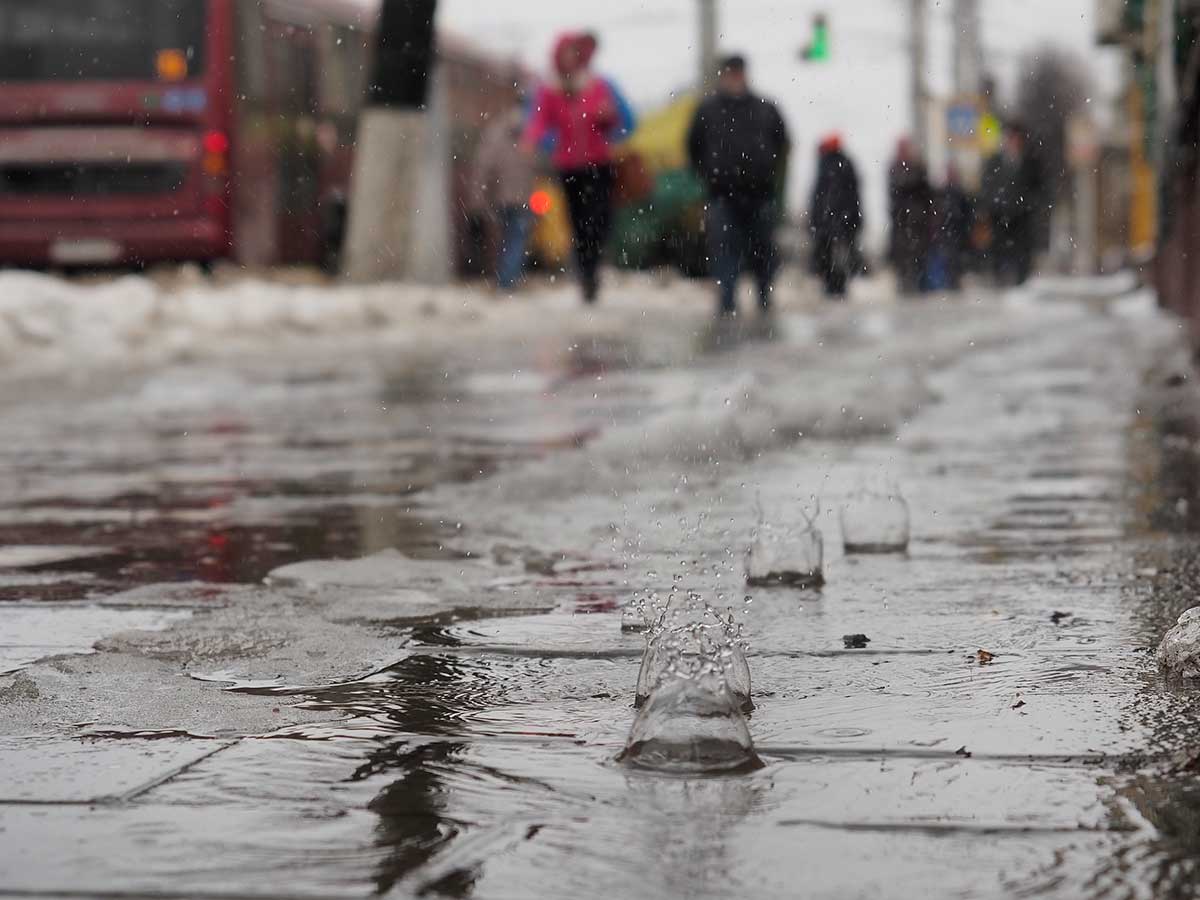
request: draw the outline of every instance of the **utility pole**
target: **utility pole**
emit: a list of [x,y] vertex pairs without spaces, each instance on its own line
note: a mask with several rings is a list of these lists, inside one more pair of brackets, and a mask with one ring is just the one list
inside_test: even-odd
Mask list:
[[921,157],[927,160],[928,147],[927,122],[927,94],[925,80],[927,53],[928,9],[927,0],[909,0],[910,32],[911,137]]
[[[359,120],[344,258],[344,274],[355,282],[411,278],[416,247],[421,235],[449,226],[418,208],[422,162],[431,158],[428,149],[432,137],[425,110],[434,58],[434,16],[437,0],[383,0],[379,18],[374,61],[365,104]],[[421,229],[413,219],[422,216]]]
[[716,74],[718,37],[718,21],[717,0],[697,0],[699,16],[699,61],[700,71],[699,86],[702,93],[706,92],[712,87]]
[[984,114],[983,93],[983,57],[979,0],[954,0],[952,25],[953,33],[953,104],[974,109],[974,127],[972,135],[956,135],[951,157],[966,185],[973,190],[978,187],[982,165],[981,154],[981,119]]
[[1155,67],[1156,125],[1154,161],[1158,168],[1160,178],[1164,177],[1168,161],[1167,152],[1175,126],[1176,90],[1177,73],[1175,65],[1177,0],[1159,0],[1157,8],[1156,62]]
[[978,98],[982,89],[982,48],[978,0],[955,0],[953,10],[954,52],[954,90],[958,98]]

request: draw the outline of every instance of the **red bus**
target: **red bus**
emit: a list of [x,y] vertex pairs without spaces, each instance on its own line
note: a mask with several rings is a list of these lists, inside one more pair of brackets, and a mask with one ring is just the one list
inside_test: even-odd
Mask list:
[[[83,266],[229,258],[247,265],[336,261],[352,163],[355,124],[365,91],[376,10],[357,0],[0,0],[0,264]],[[465,160],[485,114],[512,102],[519,73],[444,35],[440,40],[439,65],[451,109],[447,151],[453,161]],[[463,192],[463,172],[452,170],[451,196]]]

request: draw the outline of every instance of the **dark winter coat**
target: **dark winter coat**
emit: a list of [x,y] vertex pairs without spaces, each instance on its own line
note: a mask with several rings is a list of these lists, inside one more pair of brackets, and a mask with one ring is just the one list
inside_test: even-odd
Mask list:
[[784,168],[789,142],[786,126],[776,106],[769,101],[753,94],[733,95],[718,93],[703,100],[698,107],[687,136],[687,148],[691,162],[711,195],[762,202],[775,196]]
[[1020,161],[1010,159],[1002,153],[996,153],[985,162],[981,188],[982,201],[989,215],[993,228],[1004,230],[1024,225],[1029,217],[1032,207],[1030,194],[1035,187],[1030,178],[1031,168]]
[[862,221],[858,176],[851,160],[840,150],[832,150],[821,153],[810,203],[810,227],[817,241],[826,241],[841,238],[853,239],[861,227]]
[[931,228],[933,192],[924,166],[921,162],[897,160],[891,167],[888,180],[891,233],[891,261],[904,273],[922,271],[928,250]]
[[934,243],[941,248],[954,253],[964,253],[969,246],[974,216],[972,198],[957,184],[949,184],[936,193],[935,202],[935,220]]

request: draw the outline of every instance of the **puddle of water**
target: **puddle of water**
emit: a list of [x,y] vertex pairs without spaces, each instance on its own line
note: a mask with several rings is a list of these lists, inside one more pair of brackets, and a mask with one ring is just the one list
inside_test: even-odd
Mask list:
[[[6,809],[0,880],[8,889],[51,892],[80,882],[124,892],[279,893],[281,884],[310,895],[784,896],[799,883],[820,896],[888,895],[904,884],[957,896],[1038,895],[1092,880],[1128,825],[1108,807],[1107,785],[1148,743],[1148,711],[1121,707],[1139,663],[1129,659],[1133,624],[1124,582],[1099,579],[1101,571],[1125,566],[1089,518],[1051,542],[1036,517],[1011,515],[1008,528],[990,528],[1019,495],[1119,505],[1119,466],[1100,448],[1081,466],[1029,458],[1025,445],[1059,444],[1066,459],[1076,432],[1055,430],[1078,397],[1056,390],[1020,399],[1029,384],[1077,384],[1077,373],[1006,386],[1030,347],[1019,343],[970,356],[981,368],[951,376],[941,412],[960,424],[945,434],[917,419],[901,440],[800,446],[703,469],[637,492],[588,497],[589,479],[566,475],[563,506],[538,491],[507,505],[497,485],[493,510],[437,501],[471,516],[464,529],[445,512],[412,533],[386,520],[398,507],[330,503],[271,509],[280,496],[327,501],[336,490],[383,494],[412,477],[413,466],[345,465],[352,442],[294,417],[213,428],[193,486],[179,495],[179,523],[156,530],[112,521],[121,568],[95,571],[124,586],[171,572],[217,580],[255,579],[283,564],[394,548],[415,559],[462,554],[496,560],[459,588],[481,592],[468,609],[536,593],[541,613],[482,619],[447,608],[418,623],[367,619],[373,636],[408,642],[395,663],[358,681],[332,677],[327,685],[262,675],[210,688],[225,698],[333,713],[335,720],[270,729],[198,763],[122,807],[35,817]],[[642,587],[640,577],[594,557],[608,551],[609,522],[646,535],[637,569],[694,577],[697,590],[727,593],[744,617],[758,704],[749,727],[765,769],[723,779],[668,777],[612,764],[629,731],[642,638],[622,635],[605,595]],[[751,512],[734,508],[744,479],[781,493],[810,478],[836,500],[848,494],[855,470],[879,460],[900,460],[919,540],[908,557],[849,560],[834,547],[821,594],[775,588],[741,606],[743,572],[729,573],[725,552],[749,532]],[[479,439],[490,416],[528,437],[547,468],[553,435],[578,435],[597,376],[614,377],[618,366],[602,350],[547,392],[541,380],[511,391],[469,379],[396,381],[381,397],[396,416],[428,421],[445,413],[458,440]],[[306,565],[292,569],[292,589],[363,594],[433,576],[410,559]],[[284,477],[228,481],[233,499],[206,506],[194,501],[224,473],[210,456],[224,454],[262,471],[278,461]],[[722,522],[681,538],[676,519],[698,509],[720,510]],[[141,748],[178,738],[105,728],[105,739]],[[238,522],[238,492],[266,502],[264,520]],[[1186,809],[1158,801],[1162,816],[1186,835]],[[842,635],[867,633],[870,650],[844,650]],[[203,548],[182,554],[165,546],[183,535]],[[1162,730],[1191,721],[1177,710],[1162,713]],[[472,473],[418,463],[433,478]],[[897,315],[886,322],[889,339],[910,327]],[[502,562],[492,545],[528,547]],[[1080,619],[1066,628],[1051,617],[1068,609]],[[346,418],[375,422],[363,407],[352,407]],[[568,571],[562,557],[602,567]],[[279,654],[305,655],[313,646],[299,642]],[[622,406],[606,393],[600,415]],[[617,467],[614,486],[638,476]],[[209,539],[225,534],[229,558]],[[27,865],[39,853],[55,866]],[[235,680],[238,669],[210,668]],[[982,647],[997,659],[980,666]]]

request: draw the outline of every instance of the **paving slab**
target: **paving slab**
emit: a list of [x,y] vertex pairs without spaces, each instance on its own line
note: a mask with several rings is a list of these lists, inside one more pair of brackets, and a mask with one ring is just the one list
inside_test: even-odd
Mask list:
[[31,804],[101,804],[128,801],[231,745],[229,741],[204,741],[163,736],[153,740],[127,741],[92,739],[65,740],[38,737],[20,738],[0,738],[0,806]]

